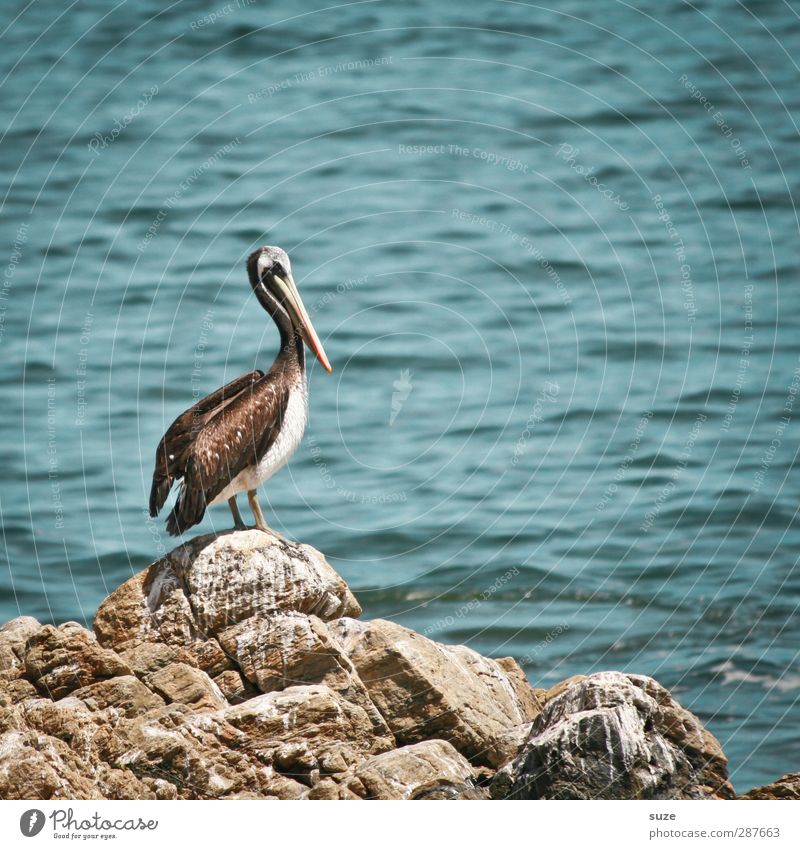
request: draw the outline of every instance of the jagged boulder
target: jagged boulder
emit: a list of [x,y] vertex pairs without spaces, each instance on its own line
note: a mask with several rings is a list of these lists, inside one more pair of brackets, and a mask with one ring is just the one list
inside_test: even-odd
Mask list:
[[97,712],[112,708],[125,718],[139,716],[164,706],[165,700],[150,689],[141,681],[133,675],[124,675],[118,677],[101,681],[73,691],[72,698],[79,699],[90,711]]
[[787,774],[769,784],[753,788],[739,797],[740,799],[759,800],[800,800],[800,772],[796,772]]
[[28,638],[40,630],[42,626],[35,618],[28,616],[21,616],[7,622],[0,629],[0,673],[10,673],[23,670],[25,663],[25,646]]
[[129,675],[133,672],[115,652],[100,645],[93,634],[75,622],[69,622],[57,627],[45,625],[29,636],[26,642],[24,655],[25,673],[41,692],[55,699],[61,698],[76,689],[98,681],[121,675]]
[[371,716],[362,708],[346,699],[325,685],[308,685],[290,687],[280,691],[259,695],[239,705],[229,707],[224,713],[227,722],[247,734],[249,744],[256,747],[261,751],[298,744],[318,757],[330,748],[337,749],[342,743],[354,753],[374,754],[394,748],[395,743],[391,736],[376,736]]
[[22,616],[9,621],[0,627],[0,707],[16,704],[28,698],[36,697],[38,692],[33,682],[24,677],[25,671],[25,648],[28,638],[41,629],[41,625],[34,617]]
[[356,796],[365,799],[409,799],[424,792],[433,793],[436,788],[466,787],[474,790],[475,771],[467,760],[454,749],[452,745],[442,740],[431,740],[400,748],[365,759],[343,777],[340,783]]
[[323,620],[360,615],[361,609],[346,584],[319,552],[309,546],[292,543],[279,536],[256,530],[200,536],[176,548],[143,572],[129,579],[102,603],[95,618],[94,627],[101,643],[119,650],[128,649],[143,642],[161,642],[193,649],[221,631],[250,617],[283,610],[315,615]]
[[211,710],[219,710],[227,706],[227,700],[218,686],[204,671],[182,662],[171,663],[147,676],[145,680],[149,688],[170,703],[179,703],[188,705],[198,711]]
[[319,617],[291,612],[277,612],[269,615],[251,617],[221,632],[219,636],[221,644],[231,658],[235,659],[244,676],[261,692],[267,693],[302,684],[325,684],[349,702],[364,709],[372,721],[374,733],[379,736],[391,736],[389,729],[371,699],[353,664],[338,641]]
[[400,745],[441,738],[448,741],[474,764],[498,768],[516,754],[531,721],[539,714],[541,707],[523,672],[511,657],[492,661],[463,646],[444,646],[397,624],[383,620],[364,622],[345,618],[329,623],[329,628],[339,639],[367,688],[370,696]]
[[666,689],[649,677],[605,672],[566,681],[547,701],[518,757],[497,773],[492,784],[493,798],[538,799],[674,799],[733,798],[733,790],[727,779],[727,762],[718,743],[696,717],[676,702]]

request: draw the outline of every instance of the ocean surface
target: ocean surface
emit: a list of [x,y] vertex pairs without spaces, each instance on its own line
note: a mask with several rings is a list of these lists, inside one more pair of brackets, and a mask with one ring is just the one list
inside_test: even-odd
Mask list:
[[[46,621],[90,621],[104,595],[176,543],[145,512],[156,443],[169,423],[197,398],[250,369],[270,365],[277,333],[250,293],[243,260],[261,244],[282,245],[336,371],[310,370],[310,423],[296,458],[265,487],[261,502],[272,527],[322,550],[355,590],[368,618],[389,617],[440,640],[520,659],[532,683],[546,687],[574,673],[614,668],[653,675],[699,716],[722,743],[739,791],[799,768],[800,440],[800,254],[798,247],[800,17],[790,3],[566,0],[553,7],[522,2],[296,4],[288,2],[63,2],[5,3],[2,42],[0,361],[1,518],[0,622],[24,612]],[[196,532],[231,526],[227,507],[213,508]]]

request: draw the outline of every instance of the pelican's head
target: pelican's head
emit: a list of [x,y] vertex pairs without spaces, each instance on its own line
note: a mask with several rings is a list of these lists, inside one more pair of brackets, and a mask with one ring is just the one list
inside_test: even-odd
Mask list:
[[287,315],[293,327],[320,362],[327,372],[332,372],[332,368],[301,299],[292,275],[289,257],[280,247],[264,246],[252,253],[248,260],[248,267],[251,283],[257,295],[267,294]]

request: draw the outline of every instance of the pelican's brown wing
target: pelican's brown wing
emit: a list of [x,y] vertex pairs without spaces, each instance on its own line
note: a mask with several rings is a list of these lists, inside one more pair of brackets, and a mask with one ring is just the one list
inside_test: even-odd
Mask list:
[[179,496],[167,522],[167,531],[175,536],[201,521],[207,506],[245,469],[257,463],[267,452],[280,432],[289,398],[289,388],[272,372],[255,381],[226,406],[206,422],[188,448]]
[[163,436],[156,451],[155,465],[149,502],[149,512],[152,517],[156,517],[166,500],[174,481],[184,476],[191,447],[206,424],[239,397],[243,394],[250,395],[249,391],[265,374],[260,370],[255,370],[236,379],[210,395],[200,400],[175,420]]

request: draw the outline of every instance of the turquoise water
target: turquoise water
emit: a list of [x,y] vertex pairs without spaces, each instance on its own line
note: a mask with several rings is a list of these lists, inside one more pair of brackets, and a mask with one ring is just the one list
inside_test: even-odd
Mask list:
[[[300,13],[291,2],[139,3],[18,3],[2,37],[3,275],[0,286],[3,568],[0,572],[0,621],[25,612],[50,621],[89,621],[103,596],[174,543],[144,514],[155,447],[167,424],[197,397],[274,357],[277,334],[250,294],[242,262],[258,244],[283,246],[336,371],[311,370],[311,418],[305,443],[261,496],[272,526],[325,552],[358,593],[367,617],[390,617],[440,640],[521,659],[532,682],[545,687],[573,673],[612,668],[654,675],[696,712],[723,743],[739,790],[800,767],[798,607],[800,376],[798,214],[798,15],[786,4],[560,2],[556,8],[512,2],[442,4],[363,2]],[[230,526],[227,508],[214,508],[196,532]]]

